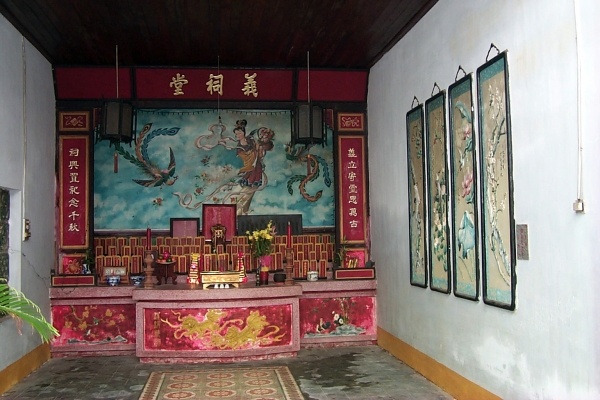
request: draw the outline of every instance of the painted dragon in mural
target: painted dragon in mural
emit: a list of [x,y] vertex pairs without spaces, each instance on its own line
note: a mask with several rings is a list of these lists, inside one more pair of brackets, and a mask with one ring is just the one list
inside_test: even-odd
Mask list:
[[287,183],[288,194],[293,195],[293,185],[299,181],[299,191],[303,198],[309,201],[314,202],[318,200],[322,195],[322,191],[318,191],[315,195],[312,196],[307,193],[305,187],[307,183],[315,181],[319,176],[320,172],[319,167],[319,163],[323,169],[324,182],[328,188],[331,184],[331,180],[329,174],[329,166],[325,160],[318,156],[309,154],[311,146],[292,147],[290,142],[285,145],[286,151],[286,158],[291,161],[298,162],[306,161],[307,165],[307,175],[295,175],[290,178]]
[[115,142],[115,148],[117,153],[139,168],[140,172],[147,176],[150,179],[133,179],[134,182],[145,187],[157,187],[161,188],[165,185],[169,186],[173,185],[178,178],[175,174],[176,166],[176,162],[174,154],[171,148],[169,148],[170,158],[169,163],[166,169],[161,169],[156,162],[150,159],[148,152],[148,146],[151,140],[158,136],[173,136],[177,134],[180,128],[177,127],[156,129],[149,134],[152,124],[148,122],[143,128],[135,142],[135,156],[131,154],[122,147],[119,142]]

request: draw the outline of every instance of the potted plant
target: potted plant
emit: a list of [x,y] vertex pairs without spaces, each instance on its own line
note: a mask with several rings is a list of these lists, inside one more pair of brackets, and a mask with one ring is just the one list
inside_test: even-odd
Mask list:
[[83,266],[85,273],[89,274],[93,273],[95,262],[95,254],[94,250],[90,247],[90,248],[86,249],[85,255],[83,261]]
[[345,236],[340,243],[338,250],[334,255],[334,266],[338,268],[344,268],[345,263],[348,250],[347,246],[346,245],[347,241]]
[[270,220],[265,229],[257,229],[252,232],[246,230],[246,232],[254,257],[258,259],[258,265],[256,271],[256,286],[268,284],[268,280],[269,272],[272,260],[271,255],[271,248],[274,237],[276,235],[275,228]]

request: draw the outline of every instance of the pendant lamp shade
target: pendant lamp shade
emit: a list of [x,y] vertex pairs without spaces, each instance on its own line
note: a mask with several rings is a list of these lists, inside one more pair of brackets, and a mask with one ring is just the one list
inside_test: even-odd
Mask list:
[[306,104],[299,104],[295,106],[293,114],[293,136],[292,140],[295,145],[297,143],[302,144],[324,144],[323,113],[322,107],[308,103]]
[[100,135],[100,140],[109,140],[129,143],[132,139],[134,130],[133,126],[134,118],[134,110],[132,104],[118,100],[104,102]]

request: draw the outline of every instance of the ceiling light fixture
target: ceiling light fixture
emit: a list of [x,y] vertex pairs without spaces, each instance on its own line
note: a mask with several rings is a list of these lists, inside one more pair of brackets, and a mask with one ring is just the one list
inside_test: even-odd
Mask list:
[[321,106],[312,104],[310,94],[310,52],[307,52],[307,102],[296,104],[292,114],[293,125],[292,134],[292,147],[296,144],[311,144],[319,143],[324,146],[326,140],[323,122],[323,110]]
[[135,114],[133,106],[131,102],[124,101],[119,98],[119,73],[118,46],[117,44],[115,49],[116,71],[116,96],[114,100],[106,100],[103,107],[101,128],[97,140],[110,140],[111,144],[114,142],[122,142],[131,143],[135,138],[135,133],[134,124]]

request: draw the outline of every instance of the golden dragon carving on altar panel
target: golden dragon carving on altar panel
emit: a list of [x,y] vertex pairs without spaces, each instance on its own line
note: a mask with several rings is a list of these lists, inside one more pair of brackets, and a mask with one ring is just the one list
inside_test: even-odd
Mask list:
[[[200,340],[203,345],[221,349],[229,349],[233,350],[270,344],[281,340],[285,333],[277,335],[280,331],[280,327],[271,324],[266,320],[266,316],[261,314],[257,311],[251,311],[245,321],[241,319],[233,319],[224,321],[228,314],[225,310],[218,309],[209,309],[201,321],[189,314],[182,317],[181,313],[171,309],[171,312],[181,324],[174,324],[166,319],[161,319],[162,322],[175,329],[173,335],[175,339],[188,338],[194,341]],[[261,335],[266,328],[267,332]]]

